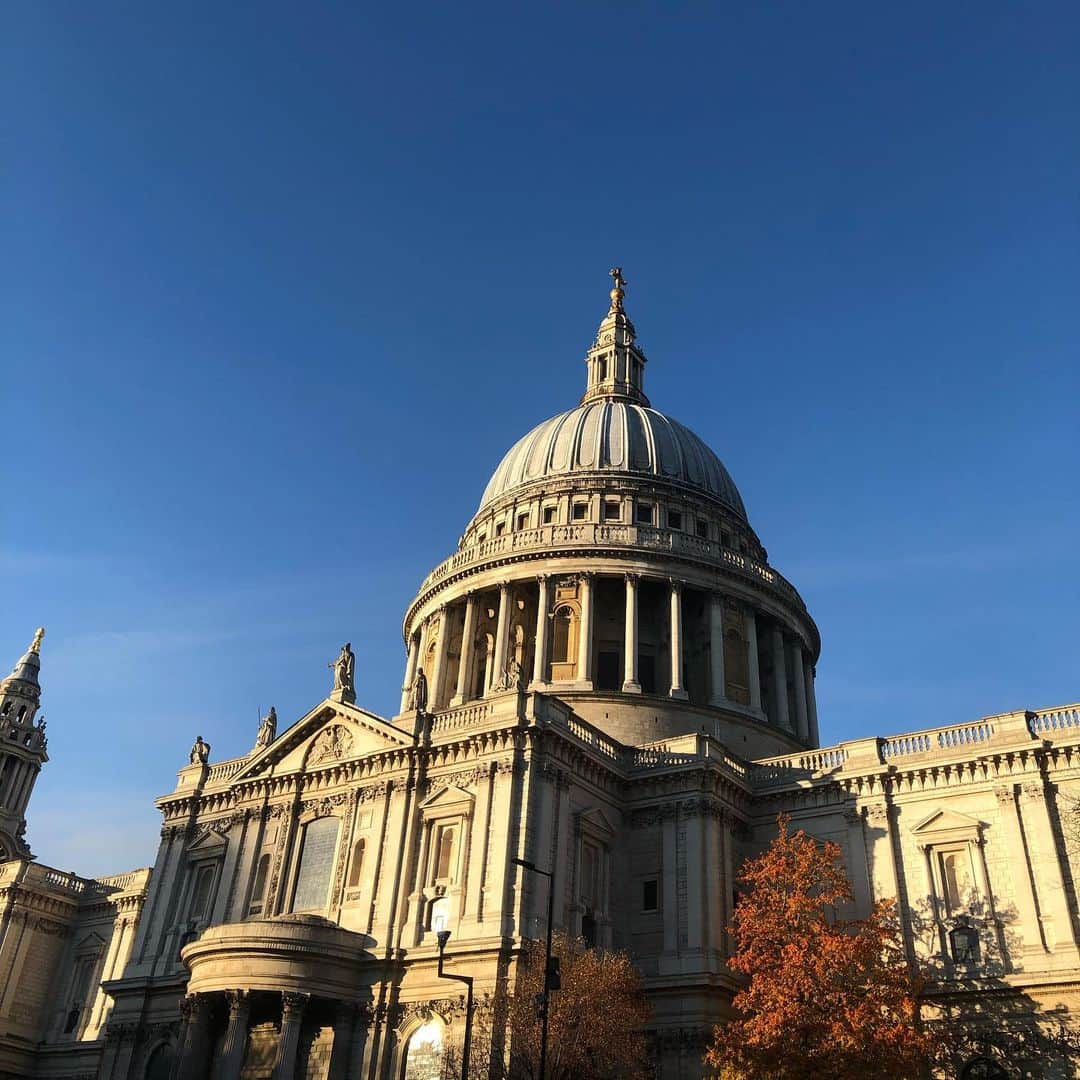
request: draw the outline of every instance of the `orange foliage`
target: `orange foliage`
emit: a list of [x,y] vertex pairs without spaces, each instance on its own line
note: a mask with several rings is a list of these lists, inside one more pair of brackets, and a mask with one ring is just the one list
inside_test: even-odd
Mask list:
[[778,818],[779,834],[766,852],[745,864],[739,879],[746,891],[736,906],[732,928],[738,948],[729,965],[750,979],[733,1000],[738,1018],[714,1030],[714,1041],[704,1061],[730,1080],[792,1080],[828,1077],[832,1080],[898,1079],[921,1076],[936,1053],[935,1040],[918,1025],[918,1000],[921,983],[908,969],[890,899],[876,903],[868,919],[838,919],[836,912],[854,899],[836,843],[819,844],[802,831],[789,835],[787,816]]

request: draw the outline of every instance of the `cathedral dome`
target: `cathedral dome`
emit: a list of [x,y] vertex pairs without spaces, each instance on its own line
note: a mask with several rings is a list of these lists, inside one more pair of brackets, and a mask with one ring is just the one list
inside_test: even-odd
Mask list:
[[541,423],[512,446],[502,460],[486,486],[478,513],[487,505],[520,488],[555,478],[562,479],[581,473],[609,473],[655,479],[693,489],[697,493],[713,497],[744,521],[746,517],[744,505],[732,478],[717,456],[697,435],[673,419],[637,401],[612,397],[590,401]]

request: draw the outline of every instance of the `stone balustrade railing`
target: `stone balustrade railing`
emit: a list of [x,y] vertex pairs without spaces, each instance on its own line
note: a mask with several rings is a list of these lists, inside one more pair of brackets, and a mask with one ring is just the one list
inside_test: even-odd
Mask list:
[[209,786],[226,782],[236,775],[249,760],[250,756],[230,759],[210,765],[205,784]]
[[442,711],[434,716],[431,729],[433,736],[465,728],[477,726],[485,722],[493,710],[490,703],[481,701],[468,703],[461,706]]
[[458,571],[494,558],[521,552],[596,547],[625,547],[685,555],[706,560],[742,576],[772,587],[800,609],[804,606],[798,593],[784,577],[767,565],[713,541],[680,531],[640,525],[591,523],[576,523],[563,525],[551,525],[513,532],[490,538],[458,551],[436,567],[424,580],[419,590],[419,596],[448,576]]
[[911,732],[889,737],[859,740],[837,746],[755,761],[748,766],[753,784],[772,785],[824,777],[841,770],[890,765],[922,764],[954,758],[958,753],[975,752],[1039,740],[1080,739],[1080,703],[1042,710],[1005,713],[968,722]]

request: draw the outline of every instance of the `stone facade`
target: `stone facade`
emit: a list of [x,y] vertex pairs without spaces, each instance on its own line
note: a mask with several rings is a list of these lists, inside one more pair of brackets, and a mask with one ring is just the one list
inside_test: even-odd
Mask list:
[[795,588],[771,567],[727,471],[697,437],[650,407],[642,389],[646,360],[624,308],[619,274],[587,364],[589,382],[581,406],[534,429],[500,463],[456,553],[426,577],[404,619],[405,667],[400,712],[389,721],[357,706],[348,646],[335,663],[332,693],[279,735],[268,716],[247,756],[212,764],[197,743],[172,792],[157,801],[164,822],[154,868],[92,882],[39,867],[0,825],[10,862],[0,863],[0,1075],[103,1078],[429,1080],[441,1045],[461,1038],[465,1009],[459,986],[438,978],[438,931],[450,930],[446,968],[474,978],[478,1001],[512,987],[520,941],[545,932],[548,878],[521,870],[515,858],[552,871],[555,925],[600,945],[629,949],[644,974],[652,1003],[658,1077],[696,1079],[711,1027],[728,1016],[736,982],[726,964],[737,867],[769,842],[778,813],[842,848],[861,912],[877,898],[897,896],[909,956],[931,973],[927,1012],[970,1022],[955,1075],[1065,1076],[1080,969],[1077,897],[1080,707],[1003,714],[950,727],[820,748],[813,681],[820,645],[817,630]]

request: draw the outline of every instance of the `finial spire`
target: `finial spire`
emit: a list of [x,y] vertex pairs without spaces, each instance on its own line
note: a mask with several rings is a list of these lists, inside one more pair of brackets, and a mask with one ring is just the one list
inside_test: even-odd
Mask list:
[[622,267],[614,267],[608,272],[614,281],[614,286],[610,293],[611,305],[609,310],[609,314],[614,314],[623,312],[623,301],[625,294],[625,287],[627,283],[622,271]]
[[624,299],[627,282],[621,267],[615,266],[608,272],[614,283],[610,293],[610,307],[598,329],[595,341],[586,358],[588,374],[586,391],[581,400],[583,404],[596,400],[607,399],[621,400],[647,406],[649,402],[643,391],[643,371],[646,360],[644,353],[635,343],[636,331],[624,308]]
[[40,653],[40,645],[45,633],[44,627],[38,627],[34,635],[29,651],[35,653]]

